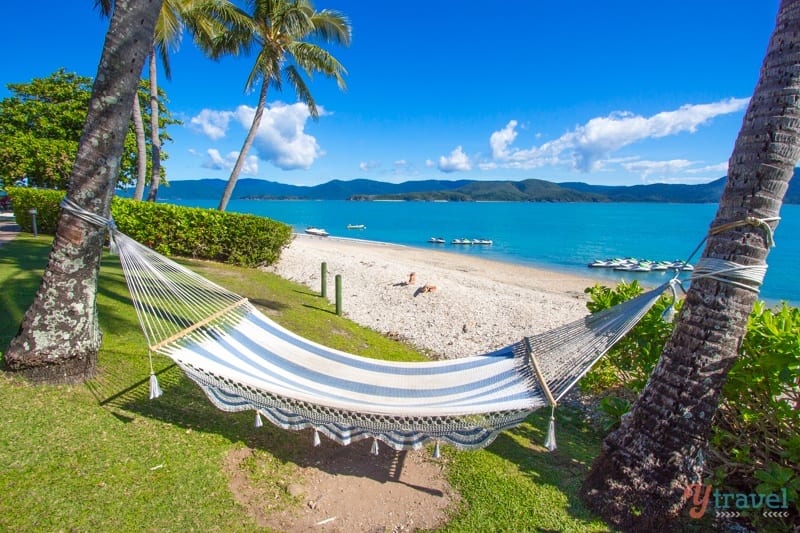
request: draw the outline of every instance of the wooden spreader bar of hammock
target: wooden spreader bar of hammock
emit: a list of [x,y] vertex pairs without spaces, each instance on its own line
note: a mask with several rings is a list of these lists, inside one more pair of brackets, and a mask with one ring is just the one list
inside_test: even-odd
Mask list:
[[553,407],[555,407],[557,403],[549,387],[532,349],[529,338],[525,338],[527,354],[530,359],[531,365],[536,375],[543,392],[549,403]]
[[203,319],[178,332],[156,344],[150,347],[153,351],[157,351],[175,341],[206,325],[229,312],[245,304],[249,304],[249,299],[243,298]]

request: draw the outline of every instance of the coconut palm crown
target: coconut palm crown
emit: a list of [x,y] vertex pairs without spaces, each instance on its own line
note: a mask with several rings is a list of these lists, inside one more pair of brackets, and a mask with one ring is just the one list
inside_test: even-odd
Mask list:
[[352,33],[348,19],[342,13],[327,9],[316,11],[309,0],[249,0],[248,5],[249,11],[239,9],[217,13],[218,20],[223,20],[227,30],[217,34],[208,44],[208,51],[213,58],[219,58],[225,55],[246,55],[255,54],[255,61],[246,81],[245,90],[249,92],[259,88],[259,98],[254,119],[233,169],[219,206],[219,210],[225,210],[248,152],[252,144],[261,121],[269,86],[281,92],[284,80],[291,84],[299,100],[306,104],[311,117],[316,120],[319,116],[319,109],[301,73],[302,70],[310,77],[317,72],[335,80],[342,91],[346,88],[343,76],[347,73],[342,64],[320,45],[326,43],[349,46]]

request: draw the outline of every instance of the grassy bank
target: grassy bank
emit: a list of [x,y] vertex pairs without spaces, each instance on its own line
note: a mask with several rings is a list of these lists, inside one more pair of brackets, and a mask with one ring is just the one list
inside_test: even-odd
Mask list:
[[[82,386],[32,386],[11,376],[0,376],[0,529],[4,531],[255,531],[259,529],[247,510],[233,499],[224,462],[231,452],[246,446],[260,451],[248,466],[250,478],[276,509],[300,504],[285,491],[309,445],[309,434],[283,431],[268,425],[255,430],[252,413],[228,414],[214,409],[200,390],[166,359],[158,356],[154,364],[165,393],[159,400],[149,401],[147,349],[115,256],[104,258],[101,272],[98,305],[104,338],[97,378]],[[464,501],[443,531],[607,531],[606,527],[587,513],[575,493],[601,441],[565,408],[558,413],[558,452],[548,453],[540,446],[549,411],[534,414],[525,424],[504,433],[484,451],[459,453],[444,448],[449,479]],[[392,360],[421,360],[423,356],[407,346],[336,316],[330,304],[303,286],[254,270],[193,261],[185,263],[201,274],[251,299],[280,324],[320,343],[359,354],[377,354]],[[50,239],[24,234],[0,249],[0,351],[5,350],[36,290],[49,252]]]

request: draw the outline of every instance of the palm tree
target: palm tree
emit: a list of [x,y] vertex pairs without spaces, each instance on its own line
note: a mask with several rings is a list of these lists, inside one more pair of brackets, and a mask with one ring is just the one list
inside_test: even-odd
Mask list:
[[[151,155],[151,177],[148,201],[156,201],[160,182],[161,170],[161,155],[159,97],[156,54],[160,56],[166,78],[171,80],[171,68],[169,60],[169,52],[178,48],[185,29],[188,27],[195,41],[202,48],[206,46],[222,28],[216,17],[225,13],[234,7],[226,0],[163,0],[156,26],[149,59],[150,129]],[[134,103],[133,117],[140,157],[143,129],[139,101],[135,98]],[[142,199],[144,183],[142,167],[147,164],[140,159],[139,164],[139,174],[134,198]],[[114,0],[95,0],[95,4],[104,16],[108,16],[113,8]]]
[[254,118],[230,176],[219,205],[219,210],[225,210],[235,187],[241,169],[254,140],[261,121],[270,84],[280,92],[283,78],[289,81],[300,100],[308,106],[312,118],[317,119],[319,114],[316,104],[305,82],[301,76],[298,67],[310,75],[317,71],[335,79],[341,90],[345,88],[343,76],[346,72],[343,66],[329,53],[311,40],[348,46],[351,39],[351,28],[345,16],[333,10],[315,11],[309,0],[249,0],[250,14],[238,9],[236,14],[226,19],[228,30],[214,39],[210,48],[211,56],[217,58],[228,53],[236,55],[249,52],[253,46],[256,50],[256,59],[247,80],[245,88],[249,92],[260,84],[258,101]]
[[136,140],[137,152],[137,174],[135,190],[133,200],[142,200],[146,180],[147,162],[147,154],[145,133],[144,126],[140,104],[138,91],[133,100],[132,118]]
[[[684,488],[701,480],[703,455],[724,381],[738,356],[738,350],[760,284],[757,276],[724,281],[708,278],[693,281],[677,324],[647,385],[618,430],[609,435],[582,489],[587,504],[613,525],[627,531],[672,531],[684,506]],[[729,163],[727,184],[711,227],[702,260],[709,266],[720,260],[764,270],[772,233],[765,223],[775,226],[782,201],[800,154],[800,31],[800,0],[782,0],[755,91],[751,99]]]
[[[106,228],[93,225],[64,210],[59,220],[55,238],[42,281],[33,302],[26,312],[18,334],[11,342],[4,358],[5,367],[37,382],[56,383],[78,383],[94,376],[101,337],[96,312],[97,277]],[[106,37],[92,92],[89,108],[71,176],[67,198],[85,210],[107,218],[119,171],[121,154],[141,71],[148,53],[162,0],[138,1],[117,1]]]

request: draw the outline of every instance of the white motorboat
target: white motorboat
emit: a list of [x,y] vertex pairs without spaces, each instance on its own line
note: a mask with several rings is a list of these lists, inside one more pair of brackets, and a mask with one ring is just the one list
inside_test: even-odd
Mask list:
[[306,228],[305,233],[312,235],[325,237],[329,236],[329,234],[324,228],[308,227],[310,228]]

